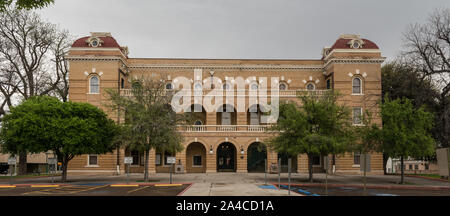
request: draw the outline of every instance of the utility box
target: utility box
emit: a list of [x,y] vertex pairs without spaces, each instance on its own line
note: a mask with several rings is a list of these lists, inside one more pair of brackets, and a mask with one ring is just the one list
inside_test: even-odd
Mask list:
[[178,163],[178,164],[175,165],[175,173],[178,174],[183,174],[184,172],[184,164],[183,166],[180,159]]
[[448,179],[449,178],[450,168],[450,148],[441,148],[436,150],[437,159],[439,170],[439,175]]

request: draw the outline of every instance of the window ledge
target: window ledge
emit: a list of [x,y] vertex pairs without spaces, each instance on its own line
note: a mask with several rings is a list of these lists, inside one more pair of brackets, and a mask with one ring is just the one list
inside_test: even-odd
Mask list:
[[365,126],[365,124],[352,124],[354,126],[358,126],[356,127],[360,126],[359,127]]
[[364,96],[364,94],[353,93],[350,95],[355,96]]
[[202,168],[204,166],[200,165],[194,165],[191,167],[196,168]]
[[84,167],[88,168],[101,167],[98,165],[88,165]]
[[355,164],[351,166],[354,168],[360,168],[360,165],[359,164]]
[[85,93],[88,95],[100,95],[100,93]]

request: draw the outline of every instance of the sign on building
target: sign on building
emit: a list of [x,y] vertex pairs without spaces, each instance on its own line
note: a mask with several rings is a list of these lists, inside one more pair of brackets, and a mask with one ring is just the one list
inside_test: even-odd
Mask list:
[[124,163],[127,164],[132,164],[133,162],[133,157],[124,157]]

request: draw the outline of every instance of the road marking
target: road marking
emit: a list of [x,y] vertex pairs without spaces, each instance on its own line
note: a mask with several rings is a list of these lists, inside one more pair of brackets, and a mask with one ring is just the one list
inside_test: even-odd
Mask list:
[[71,194],[83,192],[96,189],[104,187],[106,187],[109,185],[100,185],[102,186],[93,187],[82,190],[71,192]]
[[0,188],[14,188],[17,186],[13,185],[0,185]]
[[161,186],[180,186],[183,184],[155,184],[156,187]]
[[147,186],[133,190],[126,192],[129,193],[135,192],[149,187],[151,186]]
[[31,185],[32,188],[42,188],[55,187],[59,187],[59,185]]
[[112,187],[137,187],[140,185],[109,185]]

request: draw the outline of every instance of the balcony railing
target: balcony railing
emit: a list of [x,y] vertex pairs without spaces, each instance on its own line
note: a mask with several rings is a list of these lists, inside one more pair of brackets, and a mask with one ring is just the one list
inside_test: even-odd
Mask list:
[[266,132],[270,125],[180,125],[178,129],[182,132]]
[[[222,93],[211,93],[212,90],[179,90],[182,92],[185,91],[186,95],[190,91],[190,95],[193,96],[225,96],[229,95],[238,96],[254,96],[259,95],[260,92],[257,90],[230,90],[222,91]],[[323,95],[324,93],[330,91],[328,90],[309,90],[302,89],[298,90],[280,90],[279,92],[279,96],[282,97],[296,97],[304,95]],[[131,89],[121,89],[121,95],[124,96],[128,97],[133,95]],[[269,89],[264,93],[268,95],[268,96],[272,95],[272,93],[270,89]],[[173,90],[169,90],[167,91],[176,92]]]

